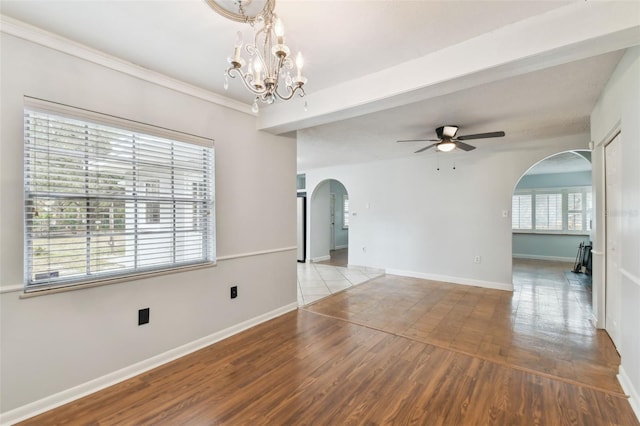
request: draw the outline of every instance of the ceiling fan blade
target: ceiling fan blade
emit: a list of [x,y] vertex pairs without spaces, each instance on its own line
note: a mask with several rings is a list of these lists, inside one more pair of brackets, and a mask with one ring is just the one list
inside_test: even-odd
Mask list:
[[438,139],[414,139],[410,140],[397,140],[396,142],[402,143],[403,142],[435,142],[440,140]]
[[470,151],[475,149],[477,147],[472,146],[460,141],[456,141],[455,143],[457,148],[458,148],[464,151]]
[[435,143],[430,145],[429,145],[418,150],[413,153],[419,153],[431,148],[437,145],[437,143]]
[[496,132],[492,132],[476,134],[469,135],[459,136],[455,139],[460,140],[467,140],[476,139],[489,138],[504,137],[506,132],[500,131]]

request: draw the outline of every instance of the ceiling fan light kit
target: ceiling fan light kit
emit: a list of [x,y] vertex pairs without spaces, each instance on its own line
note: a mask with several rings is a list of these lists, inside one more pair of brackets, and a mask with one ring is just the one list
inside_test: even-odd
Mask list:
[[[304,63],[303,55],[299,51],[295,61],[296,71],[292,77],[291,71],[294,66],[289,47],[284,42],[284,28],[282,22],[274,12],[275,0],[267,0],[263,2],[252,0],[206,0],[207,4],[215,11],[226,18],[239,22],[248,23],[255,31],[253,43],[248,43],[244,45],[241,32],[239,31],[234,45],[233,56],[227,59],[230,65],[225,72],[225,89],[229,88],[227,77],[235,78],[239,77],[247,88],[255,97],[252,107],[252,112],[258,113],[258,100],[264,103],[271,104],[277,99],[290,100],[297,92],[302,98],[305,94],[303,86],[308,81],[302,74]],[[249,59],[248,66],[242,55],[243,44]]]
[[449,152],[455,149],[456,145],[453,141],[449,140],[451,139],[447,140],[446,139],[436,145],[436,149],[439,151],[444,152]]
[[470,145],[461,141],[466,140],[503,137],[505,137],[505,132],[501,131],[459,136],[457,136],[458,126],[448,125],[437,127],[436,132],[438,139],[423,139],[399,140],[396,142],[436,142],[414,152],[419,153],[429,149],[435,147],[437,151],[444,152],[450,152],[457,148],[464,151],[470,151],[475,149],[475,146]]

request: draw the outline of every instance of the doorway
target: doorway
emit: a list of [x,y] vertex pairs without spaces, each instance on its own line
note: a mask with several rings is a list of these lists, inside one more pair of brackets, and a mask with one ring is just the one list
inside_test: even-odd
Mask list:
[[313,191],[310,203],[309,222],[310,226],[308,243],[310,261],[317,263],[326,262],[335,266],[348,266],[349,228],[349,195],[347,189],[340,181],[333,179],[328,179],[319,183]]
[[512,198],[512,235],[513,281],[515,287],[523,278],[523,273],[531,275],[538,270],[549,274],[557,283],[564,283],[563,294],[569,289],[576,290],[570,295],[588,305],[588,309],[592,310],[591,252],[593,203],[591,151],[576,150],[559,153],[548,157],[535,164],[522,175],[515,187]]

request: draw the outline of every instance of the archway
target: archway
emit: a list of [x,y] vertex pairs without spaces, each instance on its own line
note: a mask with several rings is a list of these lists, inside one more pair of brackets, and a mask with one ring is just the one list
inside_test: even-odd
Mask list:
[[[579,293],[578,297],[587,309],[592,310],[591,264],[590,254],[592,235],[593,206],[591,152],[579,150],[557,153],[538,162],[528,169],[520,178],[514,188],[512,199],[512,238],[513,278],[514,288],[518,291],[518,284],[524,282],[546,282],[551,286],[556,285],[568,299],[577,296],[564,294],[565,287],[569,286]],[[541,289],[536,289],[537,297]]]
[[349,227],[349,197],[347,189],[340,181],[333,179],[328,179],[320,182],[313,191],[310,202],[309,217],[309,242],[308,246],[309,254],[308,258],[313,262],[326,262],[347,267],[348,261]]
[[517,258],[562,261],[570,262],[574,260],[579,242],[591,240],[592,190],[590,151],[567,151],[550,156],[535,164],[521,176],[514,189],[512,201],[513,256]]

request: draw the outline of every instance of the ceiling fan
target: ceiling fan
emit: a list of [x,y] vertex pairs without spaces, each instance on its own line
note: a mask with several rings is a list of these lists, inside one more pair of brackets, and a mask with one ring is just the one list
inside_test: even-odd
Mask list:
[[471,145],[461,142],[465,140],[504,137],[506,132],[502,131],[492,132],[476,134],[456,136],[458,130],[457,126],[447,125],[436,128],[436,134],[439,139],[423,139],[399,140],[396,142],[436,142],[414,152],[419,153],[436,146],[437,151],[448,152],[457,148],[466,151],[470,151],[476,148]]

